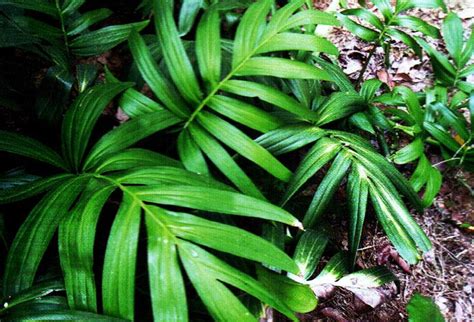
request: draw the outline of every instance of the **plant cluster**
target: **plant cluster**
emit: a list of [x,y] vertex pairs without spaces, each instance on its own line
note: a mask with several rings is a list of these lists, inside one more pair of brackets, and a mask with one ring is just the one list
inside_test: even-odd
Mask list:
[[[142,1],[139,9],[153,20],[154,32],[148,21],[98,28],[92,27],[113,14],[107,9],[80,10],[86,0],[58,0],[52,1],[0,0],[0,25],[6,26],[0,40],[0,47],[13,47],[33,52],[51,63],[34,111],[39,118],[50,122],[53,131],[60,127],[60,141],[55,146],[16,132],[0,131],[0,151],[41,162],[41,171],[8,170],[0,179],[0,204],[15,203],[32,198],[37,201],[9,244],[2,236],[8,251],[2,282],[3,301],[0,316],[7,319],[144,319],[137,298],[149,300],[152,319],[159,321],[185,321],[196,316],[223,321],[256,321],[268,305],[293,320],[316,307],[318,290],[322,286],[344,287],[357,295],[396,279],[384,266],[356,271],[356,260],[366,214],[373,212],[401,258],[415,265],[432,244],[411,215],[408,203],[419,212],[431,204],[441,186],[442,175],[425,153],[426,145],[436,146],[449,165],[471,168],[474,160],[473,137],[474,93],[466,79],[474,70],[468,64],[474,51],[473,32],[466,43],[460,18],[449,12],[440,29],[406,13],[414,7],[447,9],[441,0],[399,0],[394,8],[385,0],[373,0],[376,12],[366,5],[333,13],[315,10],[303,0],[294,0],[280,7],[271,0],[243,1]],[[401,86],[389,91],[378,79],[363,80],[364,68],[358,80],[352,83],[337,64],[338,48],[317,32],[317,25],[342,26],[372,45],[365,67],[378,46],[384,46],[389,65],[390,38],[402,41],[418,55],[428,54],[434,69],[435,86],[420,94]],[[77,56],[99,55],[127,40],[133,61],[126,81],[106,69],[104,82],[97,81],[97,67],[77,63]],[[331,201],[344,195],[345,203],[336,206],[348,215],[348,250],[339,250],[319,272],[318,264],[330,240],[323,221],[335,209]],[[104,133],[100,123],[102,112],[115,99],[129,120]],[[421,37],[408,35],[406,28],[434,38],[444,37],[449,57],[435,50]],[[295,207],[298,192],[314,181],[318,183],[310,202]],[[51,249],[57,249],[61,274],[42,273],[41,263],[52,262]],[[385,140],[394,134],[407,136],[412,142],[396,151]],[[409,180],[395,168],[397,164],[417,163]],[[146,96],[141,88],[146,83],[152,94]],[[0,214],[0,234],[5,222]],[[463,116],[467,109],[470,121]]]

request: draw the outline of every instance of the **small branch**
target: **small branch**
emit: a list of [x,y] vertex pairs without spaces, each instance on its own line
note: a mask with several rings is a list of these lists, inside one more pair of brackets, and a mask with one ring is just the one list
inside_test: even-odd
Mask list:
[[374,44],[368,56],[360,73],[355,85],[356,89],[358,90],[363,79],[363,75],[364,75],[367,69],[371,59],[374,54],[377,47],[377,43],[374,43]]

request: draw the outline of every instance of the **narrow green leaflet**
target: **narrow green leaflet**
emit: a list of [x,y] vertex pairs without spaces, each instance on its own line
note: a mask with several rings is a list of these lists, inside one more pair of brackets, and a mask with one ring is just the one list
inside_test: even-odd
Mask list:
[[129,196],[124,194],[119,210],[115,219],[108,239],[103,268],[102,289],[102,300],[104,312],[113,316],[116,316],[133,321],[134,315],[135,281],[135,273],[138,239],[140,222],[141,210],[138,203]]
[[7,152],[23,156],[47,163],[56,167],[64,169],[68,169],[64,160],[55,151],[36,140],[23,135],[0,130],[0,151]]
[[102,8],[94,10],[88,11],[82,14],[79,18],[72,20],[68,27],[67,36],[73,36],[79,34],[93,25],[107,18],[112,15],[112,11],[106,8]]
[[155,321],[187,321],[187,310],[186,297],[184,283],[178,261],[176,239],[166,228],[161,225],[157,217],[163,214],[163,211],[158,211],[158,208],[153,208],[155,211],[147,211],[146,216],[148,259],[148,268],[150,279],[150,285],[153,313]]
[[194,23],[196,17],[200,10],[204,4],[204,0],[183,0],[179,14],[179,22],[178,26],[180,37],[186,35],[191,29]]
[[279,51],[298,50],[327,53],[328,54],[338,56],[339,54],[337,47],[325,38],[312,35],[292,33],[280,33],[271,38],[271,39],[258,48],[257,53],[265,53]]
[[100,54],[116,46],[127,39],[132,31],[133,30],[140,31],[148,25],[149,21],[140,22],[120,25],[108,26],[98,30],[83,34],[75,38],[70,44],[73,53],[79,56],[91,56]]
[[321,230],[317,230],[307,229],[302,235],[299,240],[294,253],[293,257],[299,269],[299,276],[306,280],[310,278],[315,271],[319,263],[321,257],[325,249],[329,239],[326,233]]
[[58,235],[60,260],[64,278],[69,307],[73,309],[97,312],[97,298],[95,280],[95,276],[93,268],[94,246],[96,227],[102,208],[114,189],[110,184],[101,187],[102,183],[94,180],[90,182],[80,197],[78,202],[67,218],[59,224],[59,231]]
[[11,295],[32,285],[38,266],[43,255],[61,220],[68,214],[68,210],[76,199],[84,185],[90,178],[79,176],[71,179],[61,184],[54,190],[48,193],[35,207],[20,228],[12,244],[7,260],[4,281],[4,295]]
[[446,44],[446,48],[458,67],[463,67],[459,64],[461,63],[461,59],[464,41],[463,37],[463,33],[464,29],[462,25],[461,19],[454,13],[450,12],[446,17],[443,22],[442,28],[443,38]]
[[97,164],[100,159],[106,156],[124,149],[145,138],[159,131],[167,128],[178,123],[180,120],[168,111],[164,110],[148,114],[132,119],[104,135],[93,147],[88,155],[84,164],[84,169],[89,169]]
[[343,151],[338,154],[320,185],[319,186],[305,215],[303,222],[304,227],[313,227],[313,226],[321,216],[330,202],[334,193],[335,193],[352,162],[349,154]]
[[278,155],[290,152],[316,141],[326,134],[323,129],[309,125],[291,125],[289,126],[285,126],[269,132],[256,139],[257,142],[273,154]]
[[128,188],[143,200],[149,202],[166,205],[170,205],[196,209],[232,215],[247,216],[257,218],[267,219],[285,223],[292,226],[301,227],[301,223],[289,213],[278,207],[270,204],[264,201],[237,193],[211,188],[186,186],[184,185],[169,185],[165,186],[132,187]]
[[405,164],[413,161],[417,159],[422,155],[424,151],[424,147],[423,140],[420,138],[416,138],[416,139],[406,146],[396,152],[392,157],[394,162],[398,164]]
[[[179,157],[183,164],[186,169],[197,173],[208,174],[210,173],[202,150],[201,149],[192,137],[188,129],[181,131],[178,137],[177,146]],[[211,153],[205,153],[209,155]]]

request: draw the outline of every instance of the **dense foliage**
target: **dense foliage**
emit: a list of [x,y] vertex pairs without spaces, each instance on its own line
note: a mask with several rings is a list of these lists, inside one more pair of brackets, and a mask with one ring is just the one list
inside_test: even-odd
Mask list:
[[[311,312],[317,306],[316,288],[330,284],[358,294],[396,279],[384,266],[357,271],[355,264],[366,214],[373,212],[399,255],[410,264],[416,264],[432,244],[411,215],[409,206],[421,211],[432,203],[441,186],[442,174],[425,154],[425,145],[435,145],[449,165],[471,168],[474,158],[473,144],[474,87],[465,80],[474,70],[468,63],[474,51],[473,33],[465,43],[461,22],[455,13],[449,13],[440,29],[406,13],[415,7],[447,9],[441,0],[399,0],[394,8],[385,0],[373,0],[376,11],[364,7],[341,10],[338,14],[314,10],[303,0],[294,0],[280,7],[270,0],[246,1],[143,1],[138,9],[153,19],[154,31],[147,21],[98,28],[93,27],[113,14],[108,8],[82,10],[86,0],[42,1],[0,0],[0,25],[4,27],[0,47],[15,47],[45,58],[49,67],[33,113],[61,138],[58,142],[45,143],[21,133],[0,130],[0,151],[43,163],[25,170],[9,169],[0,179],[0,204],[9,204],[31,199],[34,205],[9,244],[3,236],[9,214],[0,215],[0,231],[9,251],[2,280],[3,304],[1,319],[111,319],[173,321],[193,319],[228,321],[255,321],[268,305],[295,321],[297,313]],[[378,79],[363,80],[364,68],[358,80],[352,83],[337,64],[338,48],[316,32],[319,25],[342,26],[372,45],[365,67],[378,46],[384,46],[388,65],[389,39],[401,40],[418,55],[428,54],[434,69],[435,85],[420,94],[402,86],[390,90]],[[133,60],[126,81],[106,68],[102,82],[97,79],[98,68],[82,62],[80,56],[96,56],[126,41]],[[349,217],[348,249],[336,252],[321,271],[317,266],[330,241],[325,217],[335,210],[333,200],[346,196],[336,207]],[[101,124],[101,115],[115,98],[128,120],[113,128]],[[444,37],[449,57],[437,51],[423,38],[409,35],[407,28],[432,38]],[[385,143],[394,134],[406,136],[411,142],[397,151]],[[302,205],[297,192],[317,181],[312,198]],[[395,166],[415,162],[416,166],[409,181]],[[143,84],[152,91],[145,95]],[[3,97],[4,106],[11,101]]]

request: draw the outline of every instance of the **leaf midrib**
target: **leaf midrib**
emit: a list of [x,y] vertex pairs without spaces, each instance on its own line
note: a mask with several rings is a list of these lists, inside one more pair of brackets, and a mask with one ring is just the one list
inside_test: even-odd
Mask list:
[[234,68],[221,80],[203,100],[193,112],[189,118],[184,125],[183,129],[187,128],[197,116],[202,109],[206,106],[210,99],[212,99],[227,81],[231,79],[245,64],[250,59],[257,53],[259,49],[269,41],[281,31],[280,29],[275,31],[272,35],[268,36],[261,42]]

